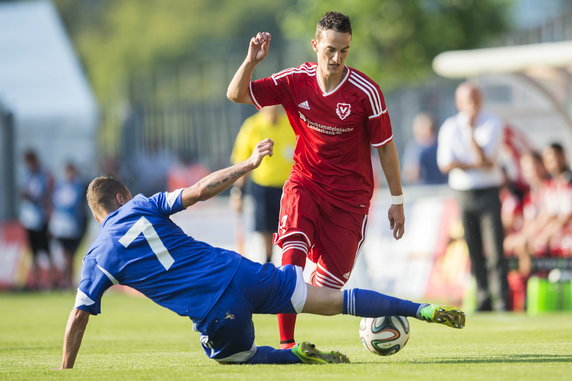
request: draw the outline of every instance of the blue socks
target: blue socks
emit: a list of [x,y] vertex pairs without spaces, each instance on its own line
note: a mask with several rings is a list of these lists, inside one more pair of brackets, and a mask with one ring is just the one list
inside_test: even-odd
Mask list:
[[[417,303],[393,297],[369,290],[357,289],[343,290],[344,299],[343,304],[343,314],[364,317],[399,316],[404,316],[417,317],[417,313],[422,304]],[[291,349],[277,349],[267,346],[258,346],[254,356],[242,364],[286,364],[301,363],[301,360],[293,353]]]
[[406,316],[417,317],[417,312],[421,305],[410,301],[393,297],[369,290],[357,289],[351,289],[349,290],[344,290],[343,314],[365,317],[398,316]]
[[275,349],[271,347],[267,346],[258,346],[256,352],[252,358],[242,364],[286,364],[301,363],[301,360],[293,353],[291,349]]

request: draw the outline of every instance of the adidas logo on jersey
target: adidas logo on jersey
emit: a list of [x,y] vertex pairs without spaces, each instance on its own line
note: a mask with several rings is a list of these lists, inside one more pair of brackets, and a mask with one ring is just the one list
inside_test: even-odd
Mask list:
[[308,101],[303,101],[305,102],[301,102],[298,106],[298,107],[308,110],[310,110],[310,107]]

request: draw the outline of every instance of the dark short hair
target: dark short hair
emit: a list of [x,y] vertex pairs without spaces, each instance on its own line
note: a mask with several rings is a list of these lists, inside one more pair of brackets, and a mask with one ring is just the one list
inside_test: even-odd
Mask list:
[[126,186],[121,183],[121,182],[110,176],[101,176],[92,180],[88,186],[86,197],[90,208],[96,212],[105,212],[109,213],[117,209],[117,203],[115,197],[118,194],[122,194],[125,198],[130,198],[130,193]]
[[560,154],[564,154],[564,149],[563,145],[557,142],[553,142],[549,144],[548,148],[553,150],[557,153]]
[[333,30],[337,32],[346,33],[352,34],[352,30],[350,21],[349,17],[343,14],[338,12],[331,11],[324,14],[317,24],[316,31],[316,36],[318,36],[321,31],[328,30]]
[[35,151],[31,149],[27,149],[24,153],[23,157],[26,162],[37,164],[39,161],[38,157]]

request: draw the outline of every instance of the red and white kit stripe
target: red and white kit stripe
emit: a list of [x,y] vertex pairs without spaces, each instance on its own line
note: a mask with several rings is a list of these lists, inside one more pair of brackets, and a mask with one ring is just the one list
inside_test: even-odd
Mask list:
[[370,119],[374,118],[383,114],[387,112],[387,108],[384,109],[383,106],[380,93],[376,87],[371,84],[368,80],[360,75],[354,71],[352,71],[349,78],[349,82],[363,91],[367,95],[369,100],[372,107],[373,113],[369,118]]
[[345,281],[336,276],[323,267],[319,262],[316,269],[312,274],[311,281],[315,286],[335,289],[339,290],[345,285]]

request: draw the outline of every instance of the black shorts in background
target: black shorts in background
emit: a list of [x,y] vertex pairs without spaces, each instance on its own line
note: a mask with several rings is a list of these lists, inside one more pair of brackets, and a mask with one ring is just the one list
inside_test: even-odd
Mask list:
[[254,230],[258,232],[269,233],[273,233],[277,231],[280,206],[280,201],[282,193],[282,187],[267,187],[251,182],[250,189],[254,202]]
[[65,238],[55,237],[54,239],[59,242],[60,246],[61,245],[65,252],[73,254],[76,252],[81,242],[81,238]]
[[42,251],[49,255],[49,243],[47,225],[45,225],[39,230],[34,230],[26,229],[28,241],[32,254],[34,258]]

